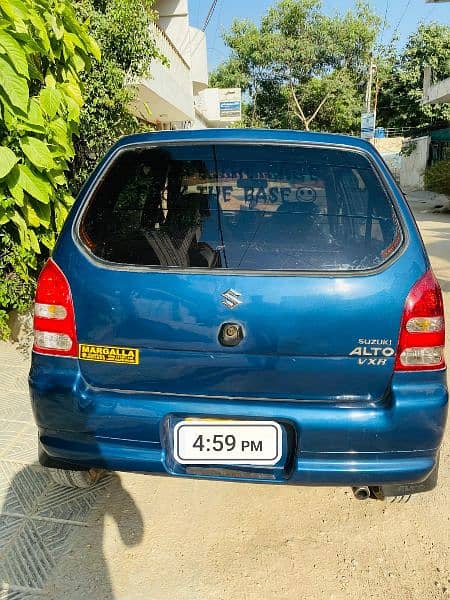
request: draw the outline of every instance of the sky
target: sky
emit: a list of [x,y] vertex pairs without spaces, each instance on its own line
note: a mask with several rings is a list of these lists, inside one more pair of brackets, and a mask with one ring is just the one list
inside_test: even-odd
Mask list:
[[[403,47],[410,33],[415,31],[419,23],[435,21],[450,25],[450,3],[429,4],[422,0],[370,0],[370,4],[375,12],[379,14],[383,20],[386,13],[388,25],[383,35],[385,41],[389,41],[396,28],[399,36],[399,45]],[[269,6],[275,4],[276,0],[217,0],[216,8],[206,30],[208,51],[208,63],[210,71],[221,62],[227,58],[228,51],[221,38],[221,32],[227,29],[235,18],[248,19],[258,22]],[[196,27],[202,28],[212,0],[189,0],[190,23]],[[344,12],[354,5],[353,0],[323,0],[324,11],[330,14],[337,12]]]

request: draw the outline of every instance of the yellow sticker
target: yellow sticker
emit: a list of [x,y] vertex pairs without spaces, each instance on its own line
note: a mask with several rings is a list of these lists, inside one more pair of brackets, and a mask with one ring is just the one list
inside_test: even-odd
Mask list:
[[109,346],[101,346],[94,344],[80,343],[78,357],[83,360],[124,364],[139,364],[139,350],[134,348]]

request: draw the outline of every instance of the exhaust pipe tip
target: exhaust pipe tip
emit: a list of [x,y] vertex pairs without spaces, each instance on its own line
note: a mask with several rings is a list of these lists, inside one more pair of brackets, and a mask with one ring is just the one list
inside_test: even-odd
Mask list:
[[370,490],[368,486],[359,486],[357,487],[353,487],[352,490],[354,495],[356,499],[361,500],[365,500],[369,499],[371,494]]

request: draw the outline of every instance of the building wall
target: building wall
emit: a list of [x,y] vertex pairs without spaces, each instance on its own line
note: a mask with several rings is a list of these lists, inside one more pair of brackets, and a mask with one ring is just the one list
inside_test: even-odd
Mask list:
[[[226,111],[220,103],[229,90],[208,90],[208,72],[206,38],[204,32],[189,25],[188,0],[157,0],[153,6],[159,14],[158,22],[151,25],[153,38],[159,51],[167,60],[167,65],[158,60],[152,60],[149,69],[150,75],[137,81],[130,81],[129,85],[138,85],[138,95],[131,107],[136,116],[160,129],[199,128],[225,126],[233,121],[232,106]],[[203,101],[201,96],[208,93],[215,101]]]
[[402,149],[403,144],[405,137],[398,137],[374,138],[372,139],[373,144],[381,154],[386,153],[399,153]]
[[133,104],[133,110],[139,118],[154,123],[167,123],[177,121],[188,121],[194,118],[193,94],[190,67],[164,31],[160,29],[158,25],[152,24],[152,36],[158,49],[168,61],[167,65],[158,60],[153,60],[149,67],[150,77],[141,79],[138,86],[138,95],[136,100]]
[[207,53],[206,36],[204,32],[199,29],[190,26],[190,41],[191,63],[191,76],[193,84],[193,91],[195,96],[208,87],[208,82],[209,78],[208,74]]
[[160,27],[164,30],[167,35],[188,64],[191,65],[191,56],[190,31],[188,9],[188,4],[187,0],[157,0],[154,5],[154,9],[157,10],[160,16],[158,23]]
[[406,150],[409,144],[413,144],[413,150],[410,155],[402,154],[401,158],[400,175],[400,184],[403,191],[415,191],[424,189],[424,172],[427,165],[430,142],[430,136],[426,136],[406,141]]

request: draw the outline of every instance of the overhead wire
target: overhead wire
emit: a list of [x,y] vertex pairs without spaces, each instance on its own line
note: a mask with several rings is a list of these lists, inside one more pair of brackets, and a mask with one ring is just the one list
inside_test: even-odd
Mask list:
[[399,28],[408,10],[412,0],[408,0],[406,4],[405,8],[402,14],[393,31],[391,42],[392,43]]
[[212,17],[215,9],[217,5],[218,0],[213,0],[211,4],[202,28],[202,31],[205,32]]
[[223,10],[223,3],[218,0],[218,7],[219,7],[217,11],[217,21],[215,31],[213,37],[213,44],[212,49],[215,50],[218,39],[219,32],[219,28],[221,24],[221,18]]
[[389,6],[389,4],[390,0],[386,0],[386,4],[385,9],[384,16],[382,24],[382,29],[380,35],[380,44],[382,44],[384,38],[384,34],[387,24],[387,17]]
[[425,16],[423,20],[425,21],[423,22],[427,22],[428,18],[430,17],[432,13],[435,9],[437,5],[436,3],[433,3],[430,9]]

